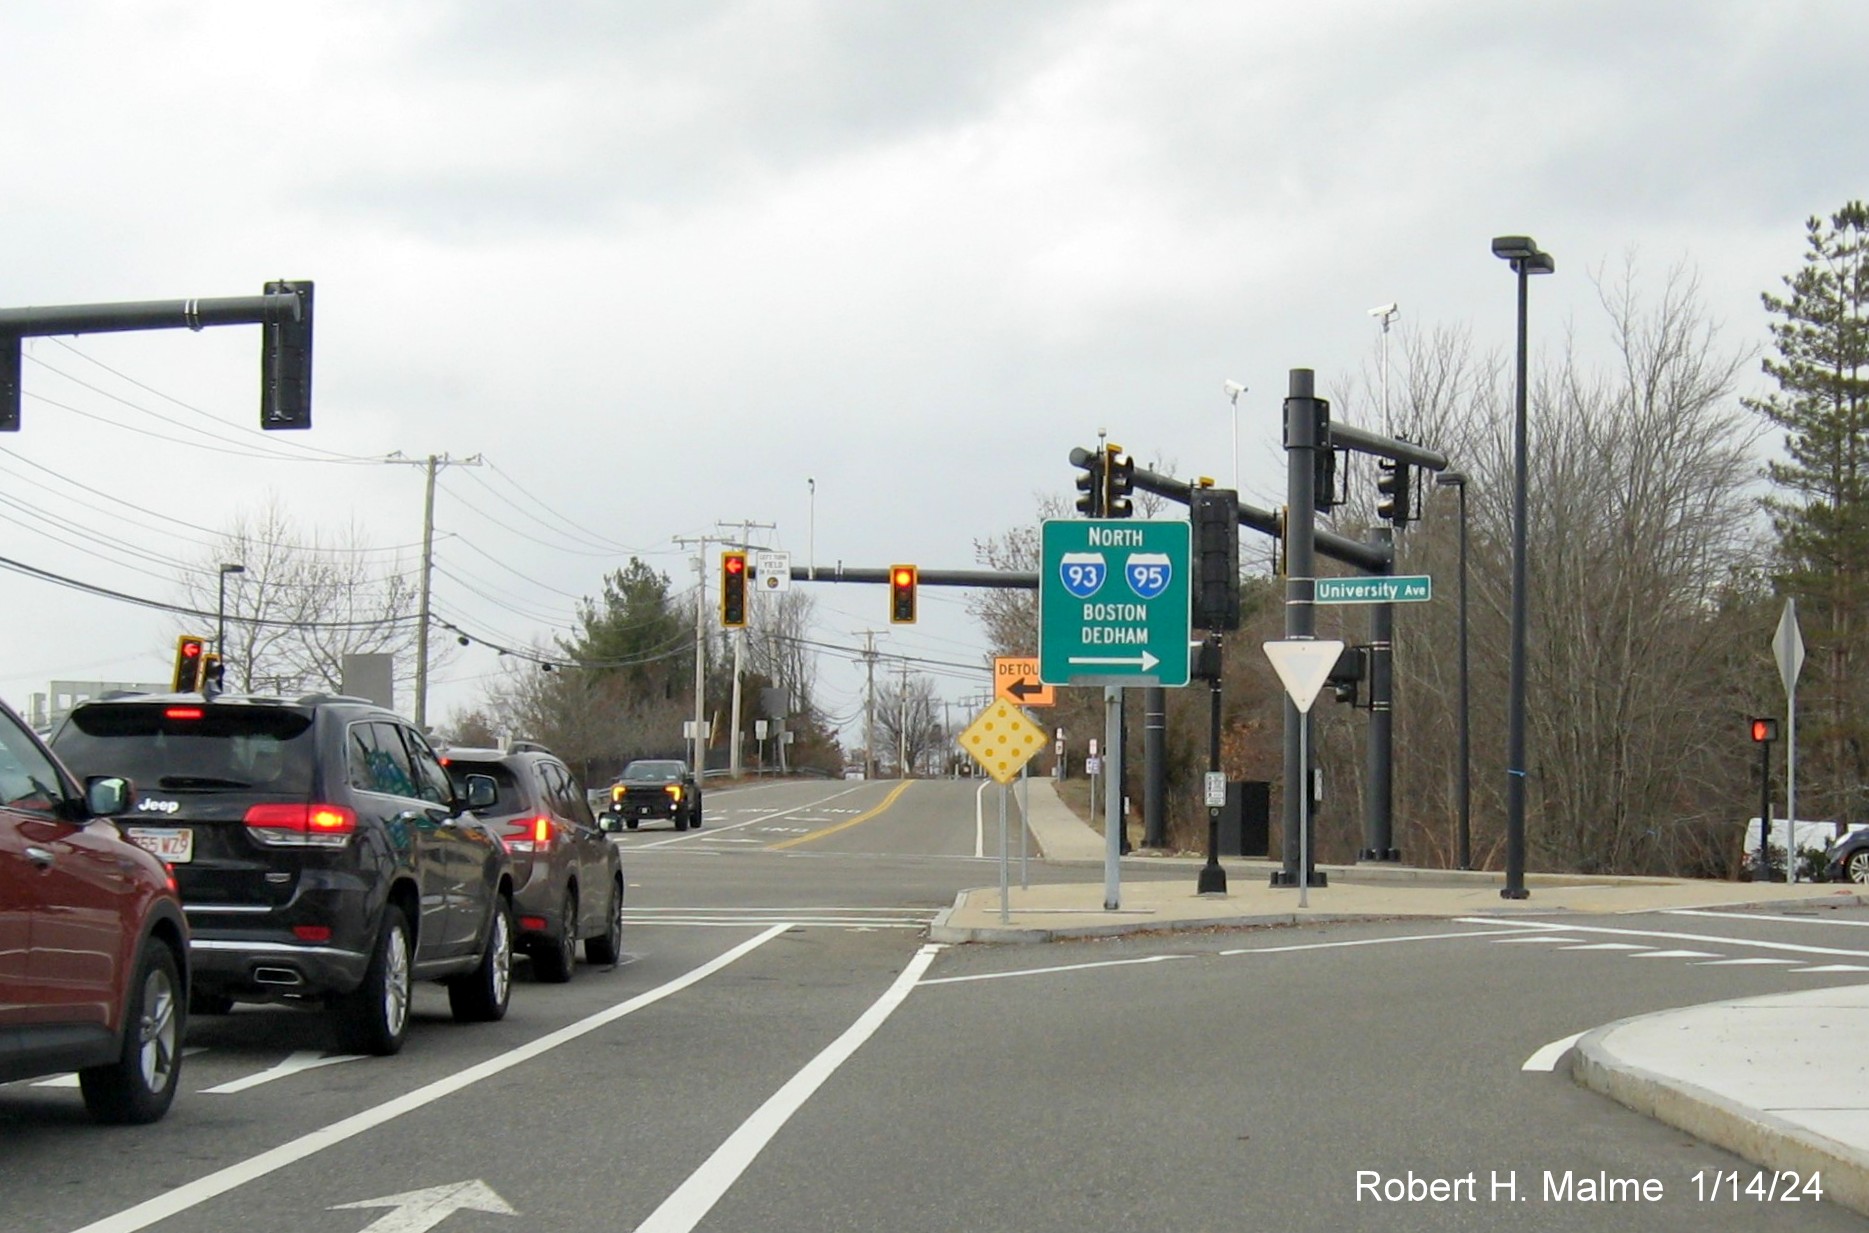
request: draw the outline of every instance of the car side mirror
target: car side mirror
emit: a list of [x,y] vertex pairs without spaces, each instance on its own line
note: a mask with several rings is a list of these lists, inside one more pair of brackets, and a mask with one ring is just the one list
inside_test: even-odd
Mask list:
[[471,774],[466,777],[465,787],[466,791],[462,804],[464,808],[477,811],[489,808],[498,802],[498,791],[496,783],[492,777],[482,774]]
[[85,802],[87,810],[93,817],[106,817],[119,815],[128,811],[133,803],[135,791],[130,781],[121,777],[98,776],[87,778],[85,786]]

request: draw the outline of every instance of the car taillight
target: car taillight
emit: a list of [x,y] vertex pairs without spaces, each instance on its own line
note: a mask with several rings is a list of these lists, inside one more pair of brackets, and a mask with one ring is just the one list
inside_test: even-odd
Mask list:
[[680,785],[672,784],[666,786],[665,791],[677,802],[682,799],[682,789]]
[[282,803],[266,803],[249,806],[243,821],[256,841],[270,846],[343,848],[356,830],[356,814],[346,807],[326,804]]
[[310,943],[324,943],[330,941],[333,932],[329,926],[317,925],[295,925],[292,930],[295,937],[302,941]]
[[171,720],[200,720],[203,716],[203,710],[199,707],[169,707],[164,710],[164,717]]
[[502,839],[508,851],[529,852],[543,852],[549,850],[555,836],[555,824],[548,814],[512,822]]

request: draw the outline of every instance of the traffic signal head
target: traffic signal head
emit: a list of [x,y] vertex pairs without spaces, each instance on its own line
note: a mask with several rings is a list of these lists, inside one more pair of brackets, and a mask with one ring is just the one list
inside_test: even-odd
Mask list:
[[889,619],[892,624],[914,623],[917,618],[917,599],[918,569],[915,565],[898,564],[891,567],[889,575],[890,597]]
[[200,636],[184,635],[178,637],[172,682],[174,692],[196,692],[200,687],[202,665],[207,639]]
[[1241,622],[1241,589],[1238,558],[1239,550],[1238,500],[1235,491],[1201,488],[1190,491],[1190,514],[1193,560],[1192,624],[1209,631],[1237,631]]
[[726,551],[721,556],[721,625],[726,628],[743,628],[747,623],[747,554],[742,551]]
[[1130,495],[1133,491],[1134,460],[1121,454],[1121,446],[1107,445],[1104,472],[1106,492],[1102,516],[1109,518],[1127,518],[1133,514],[1133,506]]
[[202,693],[218,693],[223,689],[224,665],[220,654],[212,651],[201,654],[197,686]]
[[1750,722],[1751,739],[1755,742],[1764,743],[1773,741],[1778,738],[1778,721],[1773,718],[1752,718]]
[[309,281],[278,281],[265,284],[266,295],[295,295],[299,307],[295,319],[262,322],[262,429],[307,429],[311,427],[312,331],[313,319],[313,283]]
[[[1076,510],[1086,518],[1098,518],[1103,516],[1105,494],[1104,477],[1104,454],[1097,453],[1076,464],[1083,470],[1076,480],[1076,485],[1079,495],[1076,500]],[[1073,451],[1074,460],[1082,451]]]
[[1411,492],[1412,466],[1387,457],[1378,459],[1379,474],[1376,487],[1380,496],[1376,509],[1378,517],[1388,521],[1399,527],[1411,519]]

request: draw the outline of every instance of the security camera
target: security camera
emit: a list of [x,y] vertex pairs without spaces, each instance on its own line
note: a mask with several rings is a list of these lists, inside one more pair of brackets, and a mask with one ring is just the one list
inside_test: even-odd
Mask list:
[[1223,384],[1223,391],[1235,402],[1239,396],[1247,391],[1247,387],[1239,382],[1227,379]]
[[1398,312],[1398,305],[1394,302],[1368,309],[1368,314],[1374,317],[1383,317],[1393,315]]

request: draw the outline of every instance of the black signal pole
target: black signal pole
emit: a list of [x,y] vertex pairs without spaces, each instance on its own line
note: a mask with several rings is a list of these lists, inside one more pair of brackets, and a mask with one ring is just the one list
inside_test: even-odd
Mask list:
[[[1761,778],[1760,839],[1757,880],[1761,882],[1771,882],[1771,872],[1769,862],[1769,838],[1771,830],[1771,807],[1770,740],[1757,741],[1761,750]],[[1794,832],[1796,826],[1788,819],[1788,829]],[[1787,843],[1788,861],[1792,845]]]

